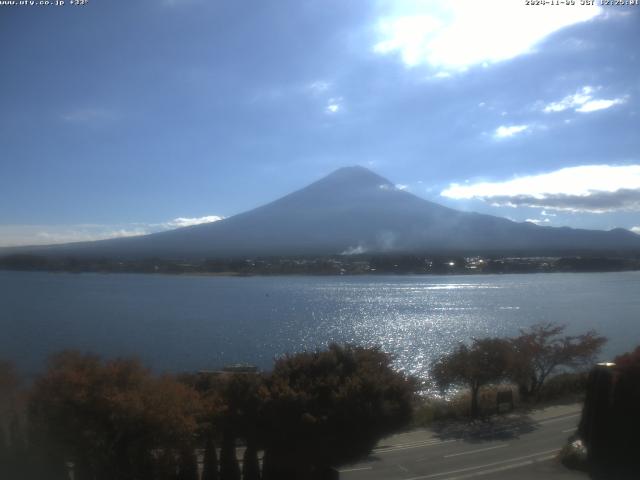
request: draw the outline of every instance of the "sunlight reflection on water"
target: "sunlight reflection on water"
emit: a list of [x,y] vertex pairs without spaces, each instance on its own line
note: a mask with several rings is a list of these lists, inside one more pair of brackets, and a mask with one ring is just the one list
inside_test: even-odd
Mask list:
[[146,275],[60,275],[41,273],[0,272],[0,291],[4,292],[0,321],[5,335],[0,336],[0,353],[16,360],[23,369],[36,370],[42,367],[46,354],[65,348],[78,348],[109,356],[134,354],[156,370],[182,371],[212,368],[229,363],[248,362],[270,370],[275,356],[323,347],[332,342],[377,346],[393,355],[396,367],[427,380],[431,363],[458,343],[477,337],[514,335],[522,328],[540,321],[567,323],[569,333],[580,333],[593,328],[610,337],[602,358],[633,348],[640,338],[640,295],[640,272],[601,274],[564,274],[460,276],[300,277],[263,277],[241,278]]
[[[394,355],[396,365],[406,373],[428,379],[428,371],[434,360],[451,349],[457,342],[468,341],[474,337],[514,335],[521,328],[539,321],[569,322],[574,331],[581,329],[578,322],[570,322],[571,316],[567,309],[574,310],[576,305],[567,301],[584,278],[570,277],[571,280],[580,280],[577,285],[567,282],[568,278],[553,277],[527,276],[474,278],[474,283],[459,282],[445,283],[454,279],[432,277],[425,282],[423,277],[413,278],[413,283],[405,284],[406,279],[399,277],[396,282],[328,282],[315,289],[321,302],[335,303],[337,315],[319,323],[304,336],[303,349],[314,348],[320,338],[327,338],[327,342],[336,340],[372,346],[379,345]],[[603,305],[599,304],[592,314],[584,314],[582,332],[605,319]]]

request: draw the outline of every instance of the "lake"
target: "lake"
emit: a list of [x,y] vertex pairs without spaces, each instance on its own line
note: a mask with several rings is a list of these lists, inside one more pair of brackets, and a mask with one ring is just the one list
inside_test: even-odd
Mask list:
[[247,362],[269,370],[274,358],[285,353],[313,349],[334,341],[379,346],[395,355],[397,366],[413,374],[424,375],[431,361],[452,348],[459,341],[466,341],[473,337],[511,335],[536,322],[549,321],[567,324],[569,333],[580,333],[593,328],[609,338],[602,360],[631,349],[640,343],[640,272],[613,273],[446,276],[261,277],[223,277],[128,274],[74,274],[0,271],[0,357],[12,359],[24,373],[35,373],[43,368],[47,354],[66,348],[87,350],[111,357],[136,355],[156,371],[181,371],[211,369],[231,363]]

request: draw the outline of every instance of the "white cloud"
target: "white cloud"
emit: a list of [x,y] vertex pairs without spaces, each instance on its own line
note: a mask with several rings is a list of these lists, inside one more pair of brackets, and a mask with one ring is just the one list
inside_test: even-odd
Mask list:
[[606,109],[611,107],[617,105],[624,103],[626,99],[620,98],[614,99],[608,99],[592,100],[587,102],[580,107],[576,109],[577,112],[586,113]]
[[529,125],[514,125],[510,126],[501,126],[496,129],[494,133],[494,138],[498,138],[498,139],[511,137],[515,135],[523,132],[529,129]]
[[525,220],[527,222],[537,224],[545,223],[549,223],[551,221],[547,218],[543,219],[535,219],[529,218]]
[[89,225],[81,224],[79,225],[0,225],[0,247],[27,245],[43,245],[76,242],[93,241],[105,239],[144,235],[151,232],[145,227],[133,225],[122,226],[104,225]]
[[434,78],[441,79],[445,79],[450,77],[453,75],[449,72],[444,71],[440,71],[433,75]]
[[640,235],[640,226],[635,226],[631,228],[631,231],[635,233]]
[[196,225],[215,222],[225,218],[221,216],[211,215],[212,216],[195,217],[191,218],[183,217],[179,217],[172,220],[164,224],[168,228],[178,228]]
[[585,86],[574,94],[566,96],[559,101],[550,103],[543,108],[544,113],[556,113],[571,109],[577,112],[584,113],[588,113],[609,108],[613,106],[625,103],[626,97],[610,99],[596,99],[593,95],[600,87],[596,88],[589,86]]
[[150,232],[140,228],[134,229],[126,229],[124,228],[112,230],[106,229],[86,229],[79,228],[66,231],[62,230],[54,231],[39,231],[36,235],[37,240],[36,243],[41,244],[51,244],[99,240],[103,239],[128,237],[145,235]]
[[135,223],[115,225],[87,224],[61,225],[0,225],[0,247],[27,245],[43,245],[101,240],[105,239],[137,236],[184,227],[222,220],[224,217],[212,215],[208,216],[191,218],[181,217],[162,223]]
[[569,109],[578,107],[589,101],[592,97],[591,95],[594,91],[593,87],[585,86],[578,92],[572,95],[568,95],[558,102],[552,102],[544,107],[544,112],[548,113],[555,112],[560,112]]
[[328,115],[336,114],[343,110],[343,97],[339,96],[335,96],[329,97],[329,93],[332,89],[333,85],[327,81],[319,80],[306,85],[305,89],[308,93],[324,102],[326,102],[324,108],[324,113]]
[[366,253],[367,251],[366,247],[362,245],[358,245],[357,247],[350,247],[345,250],[345,251],[341,252],[341,255],[358,255]]
[[404,184],[397,184],[396,183],[395,188],[402,191],[410,189],[409,188],[409,186]]
[[525,176],[499,182],[480,182],[461,185],[454,182],[440,194],[451,199],[482,199],[494,205],[516,207],[520,206],[539,207],[548,210],[558,210],[599,213],[615,211],[640,211],[640,165],[617,166],[607,165],[589,165],[585,166],[570,167],[543,174]]
[[328,82],[319,80],[311,83],[307,87],[310,92],[315,95],[321,94],[329,90],[331,86],[332,85]]
[[599,6],[568,5],[550,12],[549,8],[533,8],[520,1],[508,0],[494,0],[489,4],[475,0],[451,0],[447,2],[436,2],[428,0],[415,0],[411,2],[399,2],[395,0],[383,0],[381,4],[381,17],[377,26],[378,39],[373,48],[379,54],[397,53],[408,68],[423,64],[447,71],[459,71],[475,65],[488,65],[534,51],[535,45],[551,34],[565,27],[594,18],[603,11]]
[[330,114],[335,114],[342,110],[342,101],[343,101],[342,97],[338,97],[340,98],[330,98],[327,105],[325,109],[325,113]]

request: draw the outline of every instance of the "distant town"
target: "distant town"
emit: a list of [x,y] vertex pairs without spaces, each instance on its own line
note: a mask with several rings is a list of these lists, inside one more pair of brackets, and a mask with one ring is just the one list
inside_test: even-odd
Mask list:
[[233,258],[180,261],[163,259],[117,260],[102,258],[97,259],[66,257],[47,257],[35,255],[17,254],[0,258],[0,269],[26,271],[128,273],[189,274],[250,276],[255,275],[360,275],[391,274],[484,274],[627,271],[640,270],[640,255],[632,256],[533,256],[529,257],[511,256],[475,256],[447,255],[429,256],[425,255],[389,254],[283,257]]

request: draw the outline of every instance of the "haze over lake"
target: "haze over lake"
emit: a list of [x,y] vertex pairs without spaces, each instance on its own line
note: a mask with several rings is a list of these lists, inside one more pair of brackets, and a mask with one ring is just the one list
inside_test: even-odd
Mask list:
[[609,338],[601,359],[608,359],[635,346],[640,338],[640,272],[571,274],[440,276],[269,277],[219,277],[128,274],[62,274],[1,271],[0,276],[0,357],[13,359],[24,372],[33,373],[43,368],[47,354],[66,348],[84,349],[107,356],[136,355],[155,370],[172,372],[215,368],[234,362],[248,362],[268,370],[278,355],[324,346],[330,341],[377,345],[395,355],[397,366],[411,373],[424,374],[432,360],[453,347],[455,342],[483,336],[503,336],[517,333],[518,329],[543,320],[568,324],[568,333],[581,333],[592,328]]

